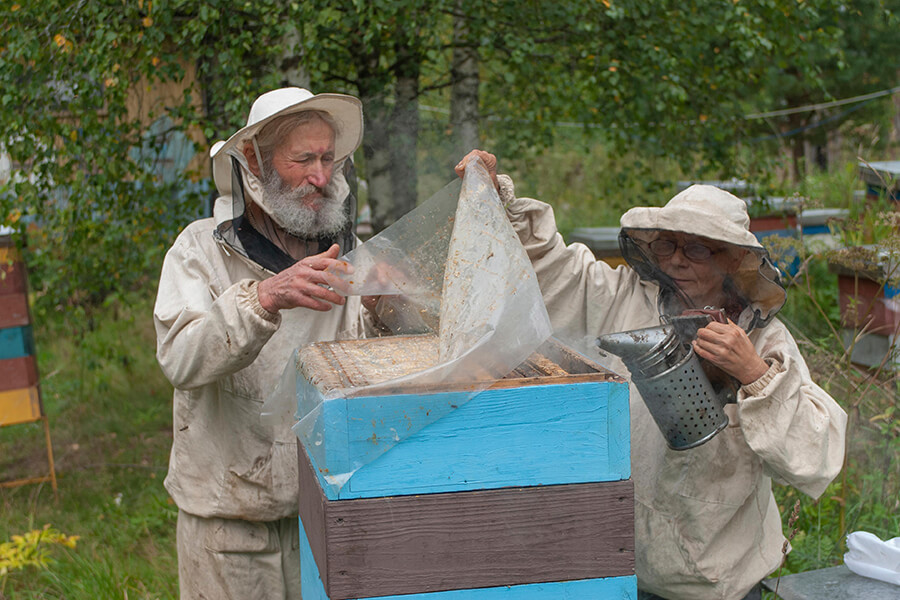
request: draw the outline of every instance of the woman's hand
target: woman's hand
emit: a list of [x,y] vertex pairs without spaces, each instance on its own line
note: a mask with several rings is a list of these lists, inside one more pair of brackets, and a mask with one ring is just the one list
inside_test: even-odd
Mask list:
[[497,177],[497,160],[496,156],[488,152],[478,149],[474,149],[467,154],[458,164],[455,168],[456,174],[462,179],[467,164],[470,159],[478,157],[487,169],[495,188],[499,192],[499,185]]
[[698,356],[709,361],[737,379],[744,385],[751,383],[764,375],[768,369],[768,364],[760,357],[745,331],[729,319],[728,323],[712,322],[698,331],[697,339],[693,343],[693,347]]

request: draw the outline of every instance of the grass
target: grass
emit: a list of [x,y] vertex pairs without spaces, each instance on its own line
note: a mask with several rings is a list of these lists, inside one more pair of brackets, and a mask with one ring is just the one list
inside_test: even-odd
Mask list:
[[[174,525],[177,512],[162,485],[166,470],[171,437],[171,388],[155,363],[155,337],[151,321],[152,297],[144,294],[100,309],[92,329],[77,326],[87,321],[61,312],[37,316],[36,340],[45,408],[49,418],[59,486],[59,501],[55,502],[49,483],[0,490],[0,542],[48,523],[63,533],[80,536],[75,549],[54,548],[51,555],[56,561],[44,570],[31,567],[10,572],[0,588],[0,598],[45,599],[177,598],[177,568],[174,549]],[[33,476],[48,472],[43,433],[36,423],[0,428],[0,471],[5,479]]]
[[[779,316],[793,332],[817,383],[831,394],[848,413],[845,465],[841,473],[816,502],[787,486],[775,486],[775,493],[784,518],[798,500],[800,504],[791,551],[779,573],[786,574],[842,564],[847,534],[854,531],[868,531],[886,540],[900,535],[900,423],[898,419],[898,373],[888,363],[882,368],[868,368],[853,364],[841,338],[842,332],[851,331],[855,337],[861,331],[841,323],[837,277],[832,269],[837,265],[852,267],[851,259],[824,249],[808,251],[810,247],[794,243],[793,248],[804,266],[789,288],[789,301]],[[796,191],[809,199],[809,205],[848,208],[850,213],[846,221],[831,224],[832,235],[843,245],[876,244],[881,248],[895,252],[900,248],[900,240],[892,205],[884,200],[854,200],[854,193],[862,188],[853,164],[832,173],[808,178]],[[878,305],[865,303],[865,313],[872,314]],[[883,284],[895,279],[888,274]]]
[[[65,309],[34,316],[44,402],[50,421],[59,478],[59,501],[55,503],[49,483],[0,490],[0,542],[51,523],[54,529],[80,538],[75,549],[53,548],[54,563],[43,569],[31,567],[0,576],[0,599],[160,599],[177,597],[177,569],[174,538],[176,510],[163,487],[171,438],[171,388],[160,372],[154,358],[155,338],[150,317],[155,289],[147,289],[84,314]],[[849,364],[831,330],[838,324],[836,280],[821,255],[810,262],[808,288],[802,281],[790,288],[790,299],[782,314],[800,344],[815,378],[851,413],[846,469],[817,502],[784,485],[775,487],[785,526],[796,500],[800,501],[792,549],[781,572],[788,573],[841,564],[846,533],[863,529],[886,539],[900,534],[900,426],[898,419],[897,382],[892,372],[875,373]],[[563,232],[579,225],[615,225],[621,212],[633,204],[660,204],[675,191],[673,182],[682,179],[676,168],[662,159],[638,164],[630,157],[611,157],[601,148],[562,150],[528,159],[501,161],[517,182],[519,192],[553,202]],[[36,424],[0,428],[0,472],[5,479],[41,474],[46,467],[43,434]],[[832,207],[852,196],[855,186],[847,169],[808,180],[797,191]]]

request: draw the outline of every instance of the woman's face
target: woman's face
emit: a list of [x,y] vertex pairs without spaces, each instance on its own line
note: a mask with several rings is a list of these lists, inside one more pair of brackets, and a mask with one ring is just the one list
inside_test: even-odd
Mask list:
[[738,267],[741,258],[728,251],[728,245],[707,238],[676,232],[662,231],[657,239],[650,243],[650,249],[656,258],[659,266],[689,298],[694,308],[703,308],[707,306],[722,307],[726,301],[723,289],[724,279]]

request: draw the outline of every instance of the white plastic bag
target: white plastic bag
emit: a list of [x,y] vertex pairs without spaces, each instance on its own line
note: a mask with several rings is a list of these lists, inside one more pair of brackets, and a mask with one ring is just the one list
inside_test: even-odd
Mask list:
[[870,532],[852,532],[847,537],[848,552],[844,553],[844,563],[853,572],[859,575],[875,579],[900,586],[900,536],[884,541]]

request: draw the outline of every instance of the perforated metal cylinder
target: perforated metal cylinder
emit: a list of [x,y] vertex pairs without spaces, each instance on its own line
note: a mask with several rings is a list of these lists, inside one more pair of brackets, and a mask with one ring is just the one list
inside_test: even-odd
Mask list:
[[683,359],[669,369],[651,377],[645,377],[640,373],[632,372],[632,381],[639,390],[646,405],[670,447],[675,450],[684,450],[701,445],[727,426],[728,418],[724,411],[724,401],[718,397],[705,374],[694,350],[690,348]]

